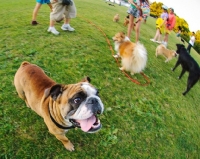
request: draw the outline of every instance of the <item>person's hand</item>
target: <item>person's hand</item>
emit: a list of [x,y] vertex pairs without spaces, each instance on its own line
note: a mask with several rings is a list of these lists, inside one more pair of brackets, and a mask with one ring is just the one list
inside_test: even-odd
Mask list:
[[139,9],[140,9],[140,6],[136,5],[136,8]]
[[129,3],[133,3],[133,0],[128,0]]

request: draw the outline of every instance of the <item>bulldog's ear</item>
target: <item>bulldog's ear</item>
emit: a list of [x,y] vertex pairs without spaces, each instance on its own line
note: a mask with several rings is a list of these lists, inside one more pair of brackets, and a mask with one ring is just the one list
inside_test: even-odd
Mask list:
[[84,78],[80,81],[82,82],[86,82],[90,83],[91,81],[90,77],[89,78],[88,76]]
[[52,86],[50,90],[50,95],[54,101],[56,100],[58,96],[62,93],[62,85],[58,84],[57,84],[53,86]]

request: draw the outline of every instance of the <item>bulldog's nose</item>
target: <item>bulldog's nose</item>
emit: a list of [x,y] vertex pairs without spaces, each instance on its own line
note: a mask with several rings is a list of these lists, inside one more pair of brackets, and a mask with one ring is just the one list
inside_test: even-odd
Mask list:
[[102,107],[97,98],[94,98],[92,97],[88,99],[87,104],[88,109],[89,109],[95,114],[101,114],[103,110]]
[[97,104],[98,102],[99,101],[95,98],[91,98],[88,100],[88,104]]

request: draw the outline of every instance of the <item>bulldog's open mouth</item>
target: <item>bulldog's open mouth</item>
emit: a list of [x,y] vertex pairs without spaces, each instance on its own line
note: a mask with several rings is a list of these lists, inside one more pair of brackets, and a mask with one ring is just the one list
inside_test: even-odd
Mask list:
[[96,115],[94,115],[90,117],[89,118],[80,120],[76,119],[71,119],[70,121],[75,125],[78,127],[79,127],[83,130],[82,131],[90,133],[95,132],[101,128],[101,124],[99,119],[98,119]]

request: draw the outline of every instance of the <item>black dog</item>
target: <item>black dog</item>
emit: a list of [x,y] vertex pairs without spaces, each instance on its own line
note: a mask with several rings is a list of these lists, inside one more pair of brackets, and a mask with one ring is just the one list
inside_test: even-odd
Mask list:
[[176,51],[179,55],[178,59],[173,69],[171,70],[174,71],[177,67],[177,66],[181,65],[182,67],[182,71],[179,77],[180,80],[181,78],[187,70],[189,73],[189,74],[187,82],[187,89],[181,94],[186,95],[186,93],[188,93],[191,88],[195,85],[200,78],[200,69],[198,64],[191,56],[187,51],[184,45],[182,44],[176,44],[177,48],[177,51]]

